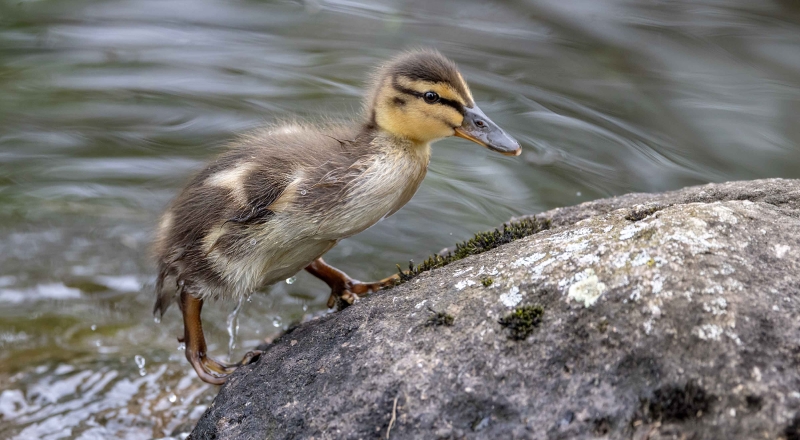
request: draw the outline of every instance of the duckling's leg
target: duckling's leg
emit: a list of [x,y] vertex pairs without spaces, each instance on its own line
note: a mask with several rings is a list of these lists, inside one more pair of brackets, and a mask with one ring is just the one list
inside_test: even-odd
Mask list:
[[202,328],[201,315],[203,300],[197,298],[185,291],[181,291],[180,298],[180,308],[182,312],[184,321],[184,337],[178,340],[186,343],[185,354],[187,359],[191,364],[200,378],[204,381],[211,384],[220,385],[224,383],[229,375],[239,366],[248,364],[263,352],[257,350],[246,353],[242,361],[237,364],[230,364],[221,362],[207,356],[207,348]]
[[364,283],[353,279],[343,272],[324,262],[322,258],[318,258],[306,267],[305,270],[325,282],[331,289],[331,295],[327,304],[329,308],[335,305],[337,299],[341,299],[348,304],[352,304],[357,297],[364,296],[369,293],[375,292],[385,287],[392,286],[399,280],[399,275],[396,274],[376,282],[368,283]]

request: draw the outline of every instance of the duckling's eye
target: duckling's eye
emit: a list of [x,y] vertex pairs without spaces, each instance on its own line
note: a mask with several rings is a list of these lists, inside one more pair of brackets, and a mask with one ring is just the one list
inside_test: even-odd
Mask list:
[[438,102],[440,98],[438,94],[434,92],[430,91],[424,93],[423,97],[426,103],[432,104]]

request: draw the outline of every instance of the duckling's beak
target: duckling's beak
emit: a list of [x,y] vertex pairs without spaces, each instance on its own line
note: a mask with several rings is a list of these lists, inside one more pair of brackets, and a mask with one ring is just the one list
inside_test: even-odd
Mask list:
[[513,156],[517,156],[521,154],[521,149],[519,143],[493,122],[475,105],[471,108],[465,108],[465,113],[463,122],[460,127],[455,128],[455,135],[462,138],[472,141],[489,149],[505,155]]

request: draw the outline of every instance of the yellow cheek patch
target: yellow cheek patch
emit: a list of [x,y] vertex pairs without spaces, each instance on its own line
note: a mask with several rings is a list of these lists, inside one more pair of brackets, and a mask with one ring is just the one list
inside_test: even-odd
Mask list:
[[456,110],[451,107],[442,105],[433,105],[418,101],[419,112],[423,118],[432,119],[451,128],[460,126],[463,121],[463,116]]
[[460,113],[448,106],[427,104],[419,98],[415,98],[401,107],[395,108],[388,119],[395,133],[403,133],[404,136],[417,141],[426,142],[454,135],[453,127],[460,125],[462,117]]
[[[437,104],[429,104],[420,98],[397,90],[394,84],[387,82],[378,91],[375,109],[375,119],[378,126],[389,132],[419,142],[424,143],[454,135],[454,127],[460,126],[463,121],[463,115],[452,106]],[[442,98],[460,102],[464,102],[453,89],[444,84],[421,81],[410,81],[399,77],[397,86],[420,93],[431,91],[438,93]]]

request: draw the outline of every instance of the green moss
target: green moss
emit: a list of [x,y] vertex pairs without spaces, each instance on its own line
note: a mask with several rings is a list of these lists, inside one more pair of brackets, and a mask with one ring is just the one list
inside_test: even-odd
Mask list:
[[400,280],[398,284],[409,281],[423,272],[441,267],[469,256],[482,253],[519,239],[529,236],[550,228],[550,220],[540,220],[535,217],[505,224],[502,231],[496,229],[492,231],[479,233],[469,240],[456,244],[455,249],[444,255],[432,255],[420,264],[416,266],[410,261],[408,271],[403,271],[399,265],[397,266],[400,273]]
[[453,316],[443,312],[437,312],[429,307],[428,309],[434,314],[428,318],[425,324],[426,327],[431,326],[452,326],[454,321],[454,317]]
[[488,287],[492,285],[493,283],[493,279],[490,277],[483,277],[482,279],[481,277],[481,282],[484,287]]
[[642,220],[647,217],[658,211],[662,210],[664,208],[661,206],[647,206],[636,209],[631,210],[625,217],[627,220],[635,222]]
[[537,327],[541,324],[544,310],[541,306],[522,306],[517,308],[511,313],[502,318],[498,321],[500,325],[510,330],[509,338],[513,340],[525,340],[533,331]]

